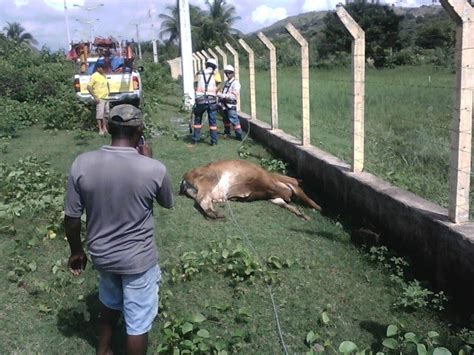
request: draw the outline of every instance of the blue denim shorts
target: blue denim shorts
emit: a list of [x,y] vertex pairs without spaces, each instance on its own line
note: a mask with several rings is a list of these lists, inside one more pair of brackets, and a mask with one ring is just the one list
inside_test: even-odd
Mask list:
[[122,311],[126,325],[126,330],[128,335],[140,335],[148,332],[151,328],[154,320],[158,312],[159,294],[159,283],[161,279],[161,274],[159,266],[155,265],[143,273],[131,275],[122,275],[110,273],[99,270],[100,281],[99,282],[99,299],[108,308]]

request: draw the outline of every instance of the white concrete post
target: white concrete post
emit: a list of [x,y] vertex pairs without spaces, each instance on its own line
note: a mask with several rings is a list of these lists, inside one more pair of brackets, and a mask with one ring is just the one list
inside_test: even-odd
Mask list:
[[353,97],[352,107],[353,123],[353,149],[352,172],[361,172],[364,167],[364,146],[365,130],[364,125],[365,101],[364,103],[365,95],[365,33],[357,23],[353,19],[342,5],[337,5],[336,10],[337,15],[352,37],[352,53]]
[[194,54],[192,56],[193,70],[194,75],[197,71],[197,69],[196,60]]
[[[234,62],[235,77],[239,82],[240,80],[240,72],[239,55],[237,51],[228,43],[226,43],[225,46],[228,50],[232,53]],[[237,103],[237,110],[240,111],[241,109],[241,104],[240,99]]]
[[201,63],[201,69],[205,69],[206,58],[199,52],[196,52],[196,54],[199,58]]
[[239,55],[237,51],[228,43],[225,44],[225,45],[228,50],[232,53],[234,62],[235,76],[237,80],[240,80],[240,72]]
[[200,70],[201,68],[201,61],[199,57],[196,53],[193,53],[193,58],[195,59],[196,65],[196,72]]
[[[217,54],[211,49],[213,48],[208,48],[207,51],[211,56],[211,57],[216,59],[217,63],[219,63],[219,59]],[[218,67],[219,69],[219,64]]]
[[200,52],[206,59],[206,60],[212,57],[206,52],[207,51],[203,49],[203,50],[200,51]]
[[291,23],[288,23],[286,27],[285,27],[295,40],[300,44],[301,48],[301,56],[302,78],[302,146],[310,145],[310,109],[309,86],[309,58],[308,43],[298,31]]
[[278,129],[278,100],[277,77],[277,70],[276,51],[275,47],[267,37],[261,32],[259,32],[258,37],[270,51],[270,78],[271,100],[271,122],[272,130]]
[[181,60],[181,65],[183,85],[183,94],[194,100],[194,77],[192,61],[192,44],[191,29],[189,9],[189,4],[188,0],[179,0],[180,38]]
[[223,67],[227,66],[228,62],[227,64],[227,56],[225,52],[218,46],[215,47],[215,48],[217,52],[218,53],[222,56],[223,60]]
[[468,0],[440,0],[442,6],[456,23],[456,40],[455,55],[456,77],[456,88],[451,139],[451,153],[449,175],[449,197],[448,218],[455,223],[469,222],[469,204],[471,169],[472,118],[473,110],[474,53],[474,10]]
[[250,100],[251,118],[256,118],[256,106],[255,73],[254,56],[254,52],[243,39],[239,39],[239,42],[248,54],[249,62],[249,70],[250,96]]

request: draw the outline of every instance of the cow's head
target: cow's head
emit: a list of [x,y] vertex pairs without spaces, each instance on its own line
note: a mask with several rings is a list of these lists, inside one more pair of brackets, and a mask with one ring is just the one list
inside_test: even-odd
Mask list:
[[186,195],[194,199],[195,198],[197,193],[197,189],[186,180],[183,179],[181,182],[180,186],[180,190],[179,194],[182,195]]

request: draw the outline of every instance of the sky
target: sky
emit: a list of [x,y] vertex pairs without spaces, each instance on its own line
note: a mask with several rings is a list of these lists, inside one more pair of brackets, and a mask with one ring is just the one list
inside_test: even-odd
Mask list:
[[[3,29],[7,22],[18,22],[39,42],[38,47],[45,45],[53,50],[67,48],[68,44],[67,27],[68,27],[72,41],[76,41],[94,36],[112,36],[118,39],[137,39],[137,23],[140,40],[150,40],[155,32],[158,39],[161,22],[157,15],[161,13],[167,13],[166,7],[174,4],[176,0],[0,0],[0,29]],[[227,0],[227,3],[233,5],[241,19],[234,24],[235,28],[245,33],[256,31],[286,17],[311,11],[334,10],[336,4],[344,0]],[[415,6],[431,0],[384,0],[389,3],[404,1],[406,6]],[[191,4],[206,8],[205,0],[188,0]],[[65,25],[67,17],[69,26]],[[63,8],[66,2],[67,11]]]

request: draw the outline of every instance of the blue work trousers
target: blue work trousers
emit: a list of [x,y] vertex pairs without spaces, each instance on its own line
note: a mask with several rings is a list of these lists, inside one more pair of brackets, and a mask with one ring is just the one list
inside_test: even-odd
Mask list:
[[230,135],[231,129],[232,125],[233,126],[235,131],[236,137],[239,140],[243,139],[242,138],[242,131],[239,118],[237,112],[238,111],[234,108],[227,108],[224,112],[223,122],[224,124],[224,134],[229,135]]
[[208,115],[210,135],[211,139],[211,144],[216,144],[218,139],[217,126],[217,104],[211,103],[205,104],[196,104],[194,111],[194,118],[193,133],[192,140],[197,143],[200,140],[202,124],[202,117],[205,111]]

